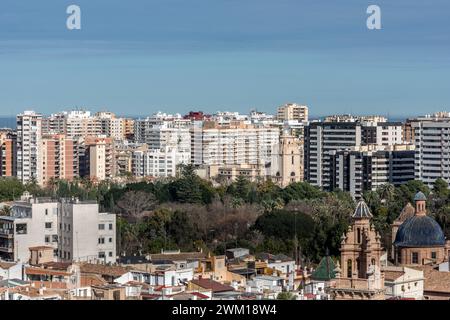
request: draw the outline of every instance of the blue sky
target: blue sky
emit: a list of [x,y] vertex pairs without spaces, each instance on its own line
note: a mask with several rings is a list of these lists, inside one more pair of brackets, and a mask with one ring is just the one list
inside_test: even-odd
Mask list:
[[[33,109],[46,113],[82,106],[94,110],[108,109],[124,115],[147,115],[159,110],[169,112],[232,110],[246,112],[253,108],[273,113],[277,106],[286,102],[308,103],[313,115],[340,113],[381,114],[393,116],[423,114],[450,108],[450,2],[446,0],[338,0],[69,0],[52,0],[30,1],[2,0],[0,4],[0,115],[12,115],[23,109]],[[383,30],[370,32],[366,27],[366,9],[370,3],[381,6]],[[75,3],[82,8],[82,31],[66,30],[66,7]]]

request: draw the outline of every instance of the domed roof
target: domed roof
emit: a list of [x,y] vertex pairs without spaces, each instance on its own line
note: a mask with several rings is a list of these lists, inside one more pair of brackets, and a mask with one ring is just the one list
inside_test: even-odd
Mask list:
[[359,201],[353,215],[352,214],[352,218],[360,219],[367,218],[369,219],[372,218],[372,214],[371,214],[370,210],[367,205],[362,199],[361,201]]
[[420,191],[415,195],[414,200],[415,201],[426,201],[427,199],[424,193]]
[[445,236],[439,224],[431,217],[424,215],[416,215],[407,219],[405,222],[401,224],[397,232],[394,244],[395,246],[404,247],[426,247],[445,246]]

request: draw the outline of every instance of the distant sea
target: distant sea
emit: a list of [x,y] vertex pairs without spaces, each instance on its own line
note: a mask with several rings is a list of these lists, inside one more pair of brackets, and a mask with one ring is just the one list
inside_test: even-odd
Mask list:
[[0,117],[0,128],[5,128],[16,129],[16,118],[14,117]]

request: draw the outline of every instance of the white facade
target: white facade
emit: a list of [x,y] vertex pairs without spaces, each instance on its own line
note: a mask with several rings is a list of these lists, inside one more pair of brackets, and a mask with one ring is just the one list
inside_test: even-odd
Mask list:
[[116,222],[114,214],[98,213],[98,204],[93,202],[66,201],[68,200],[54,201],[41,198],[31,198],[13,204],[13,216],[0,217],[0,256],[3,260],[28,262],[30,255],[29,248],[39,246],[52,246],[55,250],[55,260],[64,261],[96,261],[108,263],[116,261]]
[[386,298],[412,298],[418,300],[423,299],[424,285],[424,275],[423,271],[410,268],[406,267],[385,267],[384,269],[387,274],[399,274],[392,277],[395,279],[385,279]]
[[21,182],[26,183],[34,180],[39,181],[42,174],[42,163],[41,159],[42,155],[41,145],[42,133],[42,116],[32,111],[25,111],[24,113],[17,115],[17,177]]
[[[272,152],[279,143],[280,131],[278,128],[249,126],[244,128],[205,128],[201,129],[197,127],[192,130],[193,160],[193,164],[200,165],[229,164],[265,164],[271,162]],[[200,153],[201,157],[196,156]]]
[[450,183],[450,117],[420,118],[411,123],[414,133],[414,141],[416,149],[415,168],[415,178],[422,181],[431,187],[436,179],[441,178]]
[[132,163],[132,172],[134,176],[139,177],[175,177],[177,165],[182,164],[190,164],[190,152],[179,152],[174,148],[166,148],[160,149],[138,150],[133,152]]
[[103,213],[99,213],[98,203],[91,201],[68,201],[62,200],[60,204],[60,209],[59,235],[60,241],[58,253],[59,259],[63,261],[97,261],[107,263],[112,263],[116,261],[116,219],[114,214]]

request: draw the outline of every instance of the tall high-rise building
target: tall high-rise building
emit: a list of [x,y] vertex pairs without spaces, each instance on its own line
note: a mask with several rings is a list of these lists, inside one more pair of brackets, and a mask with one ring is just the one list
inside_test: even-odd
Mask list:
[[100,181],[108,179],[112,179],[115,175],[115,164],[114,153],[115,155],[114,139],[109,137],[101,136],[88,136],[78,141],[79,145],[80,177],[88,177],[94,181]]
[[323,122],[311,122],[305,129],[305,165],[305,180],[315,185],[330,191],[333,187],[333,179],[331,171],[333,164],[333,152],[340,150],[348,150],[369,144],[381,146],[389,146],[398,144],[402,144],[402,124],[394,122],[386,122],[385,120],[372,117],[364,118],[362,117],[356,118],[348,117],[328,118]]
[[33,180],[38,181],[42,178],[42,154],[41,150],[42,124],[42,115],[38,114],[33,111],[25,111],[24,113],[17,115],[17,173],[18,179],[24,183],[29,182]]
[[332,163],[332,172],[331,176],[332,180],[332,187],[351,193],[356,199],[360,199],[365,191],[374,191],[383,184],[389,183],[396,186],[400,185],[414,179],[414,146],[410,145],[380,146],[370,145],[356,147],[349,150],[341,150],[333,152]]
[[15,177],[17,174],[17,151],[16,147],[17,143],[17,136],[15,132],[11,131],[0,132],[0,176],[5,177]]
[[39,181],[41,185],[46,185],[53,179],[62,179],[70,181],[79,176],[79,165],[77,141],[60,134],[56,134],[52,135],[47,135],[42,137],[42,175]]
[[215,122],[195,123],[191,131],[191,140],[192,162],[195,165],[208,165],[225,164],[230,165],[239,164],[263,165],[271,163],[272,158],[272,152],[279,143],[280,135],[280,129],[275,127],[263,126],[258,126],[251,124],[247,124],[241,121],[234,121],[226,125],[221,125]]
[[416,148],[415,169],[415,179],[422,181],[431,187],[436,179],[441,178],[450,183],[450,113],[445,113],[441,112],[436,114],[409,120],[413,131],[414,143]]

